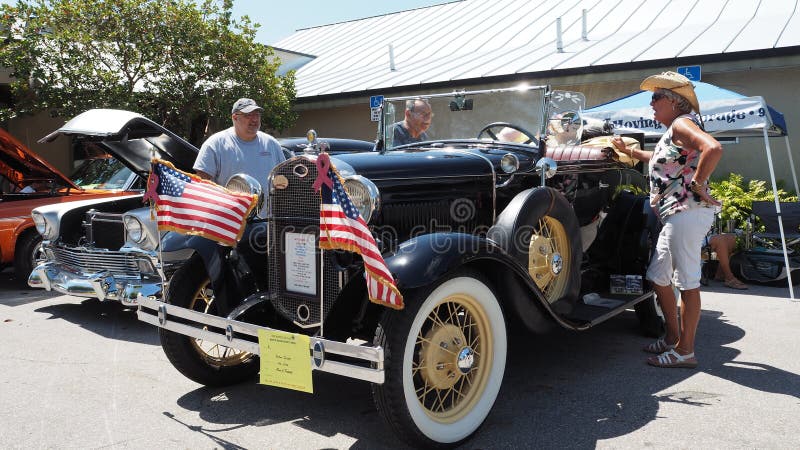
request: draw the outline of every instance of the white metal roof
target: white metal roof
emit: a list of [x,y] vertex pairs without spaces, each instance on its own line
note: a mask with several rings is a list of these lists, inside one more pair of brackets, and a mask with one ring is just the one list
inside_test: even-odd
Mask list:
[[[424,8],[299,30],[274,46],[316,57],[297,70],[296,85],[298,98],[332,95],[440,82],[528,73],[536,73],[681,58],[800,46],[800,0],[461,0]],[[563,51],[557,51],[556,21],[561,18]],[[582,38],[582,10],[587,16],[587,39]],[[394,55],[394,71],[390,67],[390,44]]]

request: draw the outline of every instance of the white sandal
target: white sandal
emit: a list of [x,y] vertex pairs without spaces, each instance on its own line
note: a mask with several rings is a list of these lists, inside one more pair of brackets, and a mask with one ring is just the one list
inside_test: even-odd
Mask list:
[[649,353],[658,354],[664,353],[666,351],[674,349],[676,346],[676,344],[667,344],[664,337],[662,337],[657,340],[649,344],[642,348],[642,350]]
[[647,361],[648,364],[653,366],[665,368],[693,368],[697,367],[698,363],[695,357],[694,353],[683,355],[681,355],[674,350],[676,349],[672,349],[657,356],[649,358]]

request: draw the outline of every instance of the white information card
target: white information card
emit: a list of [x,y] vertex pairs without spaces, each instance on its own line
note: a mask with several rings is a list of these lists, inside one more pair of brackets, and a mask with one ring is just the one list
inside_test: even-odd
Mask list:
[[285,233],[285,271],[286,289],[292,292],[314,296],[317,292],[317,276],[315,235],[303,233]]

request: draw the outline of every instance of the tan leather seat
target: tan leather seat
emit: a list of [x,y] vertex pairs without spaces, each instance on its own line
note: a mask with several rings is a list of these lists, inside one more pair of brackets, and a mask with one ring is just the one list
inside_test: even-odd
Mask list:
[[557,161],[593,160],[602,160],[608,158],[608,152],[604,147],[572,145],[560,145],[552,148],[548,147],[546,151],[546,156]]

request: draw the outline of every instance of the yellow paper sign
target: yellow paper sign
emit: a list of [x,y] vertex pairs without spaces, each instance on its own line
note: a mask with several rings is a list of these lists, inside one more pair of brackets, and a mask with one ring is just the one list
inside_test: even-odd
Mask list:
[[260,354],[260,383],[267,385],[313,393],[312,373],[309,347],[310,343],[309,337],[305,335],[276,331],[259,330],[258,335]]

